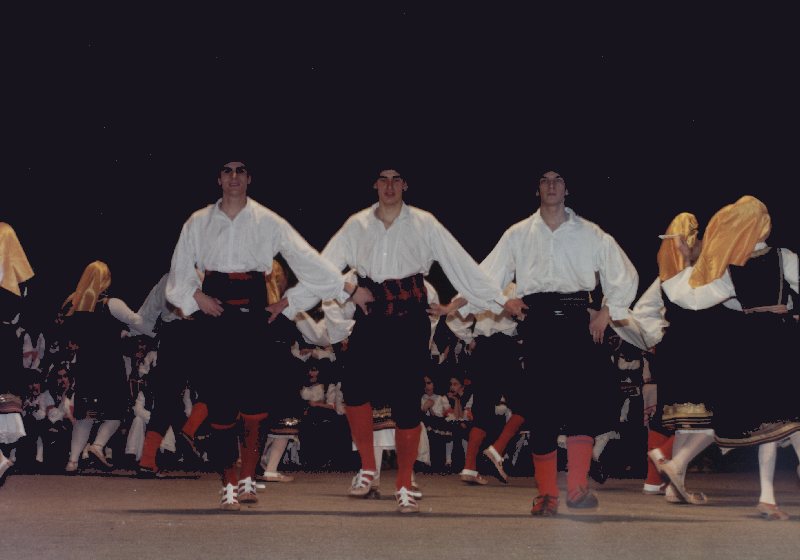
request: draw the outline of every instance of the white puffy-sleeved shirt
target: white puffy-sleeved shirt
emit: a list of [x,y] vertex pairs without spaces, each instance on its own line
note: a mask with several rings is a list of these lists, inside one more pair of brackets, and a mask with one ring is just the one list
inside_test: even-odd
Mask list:
[[428,416],[444,417],[446,412],[449,408],[449,403],[446,397],[442,395],[434,394],[431,395],[423,394],[421,398],[421,407],[428,401],[432,401],[435,403],[424,413]]
[[623,326],[611,325],[622,339],[644,350],[654,347],[662,340],[665,330],[669,325],[663,296],[665,292],[670,300],[685,309],[698,310],[706,309],[721,303],[733,309],[742,309],[735,299],[732,282],[727,270],[721,278],[698,288],[689,287],[688,280],[694,267],[689,267],[664,282],[657,278],[640,297],[626,319],[620,322]]
[[[710,283],[693,289],[688,282],[695,267],[688,267],[674,277],[663,283],[663,289],[671,301],[687,309],[695,310],[704,309],[722,303],[733,309],[742,310],[739,301],[732,301],[736,298],[735,289],[727,269],[721,278]],[[783,266],[783,275],[789,286],[794,293],[798,293],[798,255],[792,251],[784,248],[780,248]],[[754,252],[768,247],[765,242],[755,244]]]
[[[463,318],[457,310],[447,316],[446,322],[451,331],[461,340],[468,344],[476,337],[481,336],[489,337],[498,332],[510,336],[517,336],[517,322],[503,313],[499,314],[486,310],[480,312],[469,318]],[[516,297],[516,285],[511,281],[502,292],[509,299]]]
[[665,316],[665,309],[662,295],[660,279],[657,277],[654,281],[640,297],[626,319],[611,325],[617,334],[625,341],[643,350],[647,350],[653,347],[661,341],[665,329],[669,324]]
[[[36,396],[32,401],[26,401],[26,408],[29,404],[33,410],[32,415],[35,420],[39,421],[44,420],[47,416],[47,411],[48,407],[55,407],[55,402],[48,389]],[[27,415],[25,411],[22,416]]]
[[[420,273],[427,275],[434,261],[439,263],[451,284],[472,304],[478,309],[491,309],[499,314],[506,299],[453,236],[431,213],[403,204],[400,213],[388,229],[375,213],[378,207],[377,203],[351,216],[323,249],[322,255],[340,271],[348,267],[353,268],[359,276],[380,283],[390,279],[403,279]],[[291,319],[299,309],[307,309],[319,302],[299,285],[287,291],[287,296],[294,296],[296,302],[302,302],[303,307],[294,307],[290,297],[290,304],[283,313]]]
[[[731,309],[742,310],[741,305],[736,298],[735,288],[727,269],[721,277],[707,284],[694,288],[689,285],[689,280],[695,267],[688,267],[663,283],[657,278],[642,295],[630,313],[630,317],[638,328],[644,343],[638,345],[634,338],[619,330],[620,336],[643,349],[651,348],[661,341],[665,329],[669,324],[666,316],[662,291],[675,304],[690,310],[702,310],[721,304]],[[793,291],[798,294],[798,254],[781,247],[784,277]],[[755,245],[754,251],[766,248],[766,244],[762,242]]]
[[144,332],[143,321],[141,316],[137,313],[131,310],[123,300],[111,297],[107,301],[107,306],[112,316],[118,320],[126,324],[130,330],[137,332]]
[[346,339],[350,336],[355,325],[355,321],[353,318],[355,311],[355,305],[352,301],[341,304],[334,300],[327,300],[322,303],[322,307],[324,314],[324,321],[330,344],[336,344]]
[[[518,297],[536,293],[570,293],[593,290],[599,277],[605,299],[604,304],[608,306],[612,320],[625,319],[629,307],[635,298],[638,286],[638,273],[627,256],[614,239],[595,224],[577,215],[569,208],[565,208],[567,219],[553,232],[543,220],[538,210],[528,218],[513,225],[506,231],[490,254],[481,262],[481,267],[494,281],[496,286],[507,286],[513,279],[516,283]],[[471,305],[461,309],[461,314],[476,313]]]
[[161,278],[157,284],[152,288],[137,312],[142,319],[142,330],[138,334],[144,334],[152,338],[155,334],[153,330],[160,315],[163,322],[169,322],[180,319],[167,305],[166,290],[169,274],[165,273]]
[[329,339],[324,320],[317,321],[305,312],[299,312],[296,316],[294,321],[297,328],[306,343],[321,347],[328,347],[331,343]]
[[74,398],[62,396],[58,405],[58,406],[51,408],[47,411],[47,416],[49,421],[54,424],[66,418],[72,417],[72,409],[74,402]]
[[[202,286],[196,270],[203,272],[210,270],[227,273],[254,271],[271,273],[273,258],[280,252],[303,286],[318,297],[325,299],[339,298],[343,301],[350,295],[343,291],[344,284],[340,272],[318,254],[286,220],[248,197],[246,206],[231,220],[220,208],[221,200],[193,213],[183,226],[178,242],[174,251],[166,291],[167,300],[189,315],[199,309],[193,294]],[[294,302],[292,296],[288,294],[290,304],[296,311],[309,309],[313,304],[305,307]]]
[[326,395],[325,386],[320,383],[313,384],[315,385],[301,387],[300,393],[301,399],[311,402],[320,402],[326,400]]

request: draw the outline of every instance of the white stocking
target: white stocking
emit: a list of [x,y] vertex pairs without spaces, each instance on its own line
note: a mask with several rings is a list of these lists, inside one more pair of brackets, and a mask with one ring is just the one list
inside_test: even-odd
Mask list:
[[608,443],[612,439],[620,439],[620,434],[614,431],[610,431],[596,436],[595,435],[592,456],[593,460],[599,461],[600,457]]
[[69,461],[75,463],[79,460],[81,453],[88,442],[94,421],[93,419],[88,418],[80,420],[77,420],[73,426],[71,440],[71,448]]
[[111,438],[121,425],[121,420],[104,420],[98,429],[93,445],[103,449]]
[[680,475],[682,484],[684,483],[685,475],[689,463],[710,445],[714,442],[714,434],[713,430],[678,430],[676,433],[673,448],[673,452],[671,461]]
[[777,455],[777,442],[760,444],[758,451],[760,484],[761,492],[759,502],[776,505],[773,481]]
[[268,455],[265,467],[265,473],[277,473],[280,462],[289,443],[289,438],[283,437],[276,438],[270,438],[272,441],[270,446],[265,451],[265,455]]
[[800,432],[793,432],[789,437],[790,442],[794,449],[799,460],[800,458]]
[[378,479],[380,477],[384,448],[379,446],[374,446],[373,448],[375,460],[375,475],[374,479]]

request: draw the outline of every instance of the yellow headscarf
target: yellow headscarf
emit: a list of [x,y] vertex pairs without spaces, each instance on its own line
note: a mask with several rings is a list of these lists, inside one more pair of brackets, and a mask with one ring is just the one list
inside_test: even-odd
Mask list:
[[282,266],[277,260],[273,260],[271,273],[267,277],[267,286],[268,304],[272,304],[278,302],[282,297],[286,289],[288,279]]
[[754,250],[756,243],[765,241],[771,232],[771,220],[766,206],[758,199],[749,195],[745,195],[735,202],[722,208],[711,218],[705,232],[702,250],[689,281],[690,287],[698,287],[709,283],[721,277],[729,265],[743,266]]
[[13,228],[8,224],[4,222],[0,222],[0,265],[2,268],[2,281],[0,281],[0,287],[21,297],[21,292],[19,287],[19,283],[27,281],[34,276],[34,272],[28,260]]
[[[662,282],[676,275],[690,264],[686,260],[680,251],[675,238],[667,238],[662,240],[657,256],[659,271],[659,277]],[[667,236],[678,235],[684,239],[688,247],[692,248],[697,241],[699,224],[697,219],[692,213],[683,212],[674,217],[665,232]]]
[[65,305],[71,302],[71,307],[67,314],[69,316],[78,311],[83,311],[94,312],[99,296],[107,290],[111,283],[111,274],[107,265],[101,261],[94,261],[87,266],[82,274],[76,289],[65,301]]

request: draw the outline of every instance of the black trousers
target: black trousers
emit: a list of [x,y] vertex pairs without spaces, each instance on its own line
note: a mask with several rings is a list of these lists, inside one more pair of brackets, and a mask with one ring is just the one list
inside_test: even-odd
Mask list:
[[284,328],[288,319],[282,316],[270,325],[266,308],[266,287],[264,274],[258,271],[232,274],[207,271],[203,283],[203,292],[222,301],[224,310],[220,317],[212,317],[198,312],[194,315],[199,323],[198,348],[203,352],[206,359],[201,367],[205,381],[210,424],[232,425],[240,414],[259,414],[269,411],[270,376],[285,374],[285,364],[291,356]]
[[618,417],[619,409],[617,405],[618,375],[613,366],[609,346],[594,343],[588,328],[590,317],[587,311],[588,303],[561,305],[556,297],[552,301],[523,298],[530,307],[526,319],[519,323],[518,332],[523,341],[527,403],[523,406],[524,414],[530,425],[532,450],[534,454],[546,454],[556,450],[558,434],[594,436],[609,430]]
[[515,411],[514,402],[518,401],[523,405],[525,398],[520,401],[524,388],[523,372],[520,362],[520,346],[514,338],[498,332],[489,337],[478,337],[475,349],[468,362],[468,369],[473,395],[472,413],[474,426],[483,430],[493,439],[498,435],[505,423],[505,417],[495,414],[495,407],[500,401],[501,397],[505,397],[505,402]]
[[360,405],[368,402],[390,405],[397,428],[410,429],[419,425],[422,417],[420,400],[424,387],[422,379],[429,365],[429,342],[431,330],[430,321],[424,307],[420,306],[415,310],[401,317],[357,313],[355,325],[347,352],[342,390],[347,405]]
[[197,385],[201,385],[199,372],[204,354],[197,347],[197,330],[199,322],[194,320],[178,320],[167,323],[162,323],[159,330],[159,342],[157,366],[151,374],[149,384],[155,405],[146,429],[164,435],[171,425],[176,435],[186,421],[184,412],[183,393],[187,384],[191,384],[202,398],[204,391]]

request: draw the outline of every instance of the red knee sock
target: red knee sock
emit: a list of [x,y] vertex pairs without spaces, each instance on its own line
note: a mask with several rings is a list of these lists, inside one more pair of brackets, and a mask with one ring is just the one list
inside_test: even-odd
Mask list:
[[571,436],[567,437],[567,488],[568,496],[572,498],[576,497],[580,492],[585,491],[588,487],[588,473],[592,458],[592,451],[594,442],[593,437],[582,435],[580,436]]
[[223,485],[232,484],[233,486],[238,488],[239,474],[239,468],[235,465],[228,467],[223,470]]
[[[648,430],[648,436],[647,447],[649,451],[658,447],[667,459],[671,458],[674,441],[674,435],[667,436],[652,430]],[[652,485],[658,485],[662,484],[663,480],[661,475],[648,455],[647,460],[647,474],[646,483]]]
[[403,487],[410,490],[414,463],[418,454],[420,434],[421,427],[419,425],[411,429],[395,429],[395,436],[397,459],[397,470],[396,489],[398,490]]
[[190,415],[183,427],[181,431],[193,439],[197,431],[208,416],[208,409],[206,403],[198,402],[192,406],[192,410]]
[[492,445],[501,457],[505,454],[505,450],[509,442],[517,433],[522,425],[525,421],[525,417],[513,413],[506,423],[500,435]]
[[365,404],[354,406],[346,405],[346,414],[351,433],[351,437],[356,445],[361,461],[361,469],[375,472],[376,467],[374,454],[373,435],[373,414],[370,402]]
[[157,452],[163,440],[163,435],[160,434],[154,431],[147,431],[139,464],[140,467],[147,468],[154,471],[157,469],[156,462],[156,458]]
[[222,468],[222,484],[225,485],[229,484],[238,485],[239,477],[239,467],[236,460],[236,453],[232,451],[233,446],[238,447],[237,437],[235,432],[236,422],[228,424],[220,424],[212,423],[211,427],[214,432],[212,436],[212,441],[217,442],[216,450],[213,455],[213,461],[217,462],[218,468]]
[[465,462],[464,469],[476,471],[477,469],[477,459],[480,448],[481,445],[486,436],[486,432],[480,428],[472,427],[469,433],[468,443],[465,458]]
[[534,469],[534,473],[540,495],[546,495],[554,497],[559,497],[559,492],[557,482],[557,452],[553,451],[542,455],[532,454]]
[[244,479],[248,477],[255,479],[256,467],[260,458],[260,426],[267,417],[267,413],[253,415],[247,414],[242,414],[244,428],[243,433],[242,444],[240,448],[241,458],[241,468],[240,479]]

